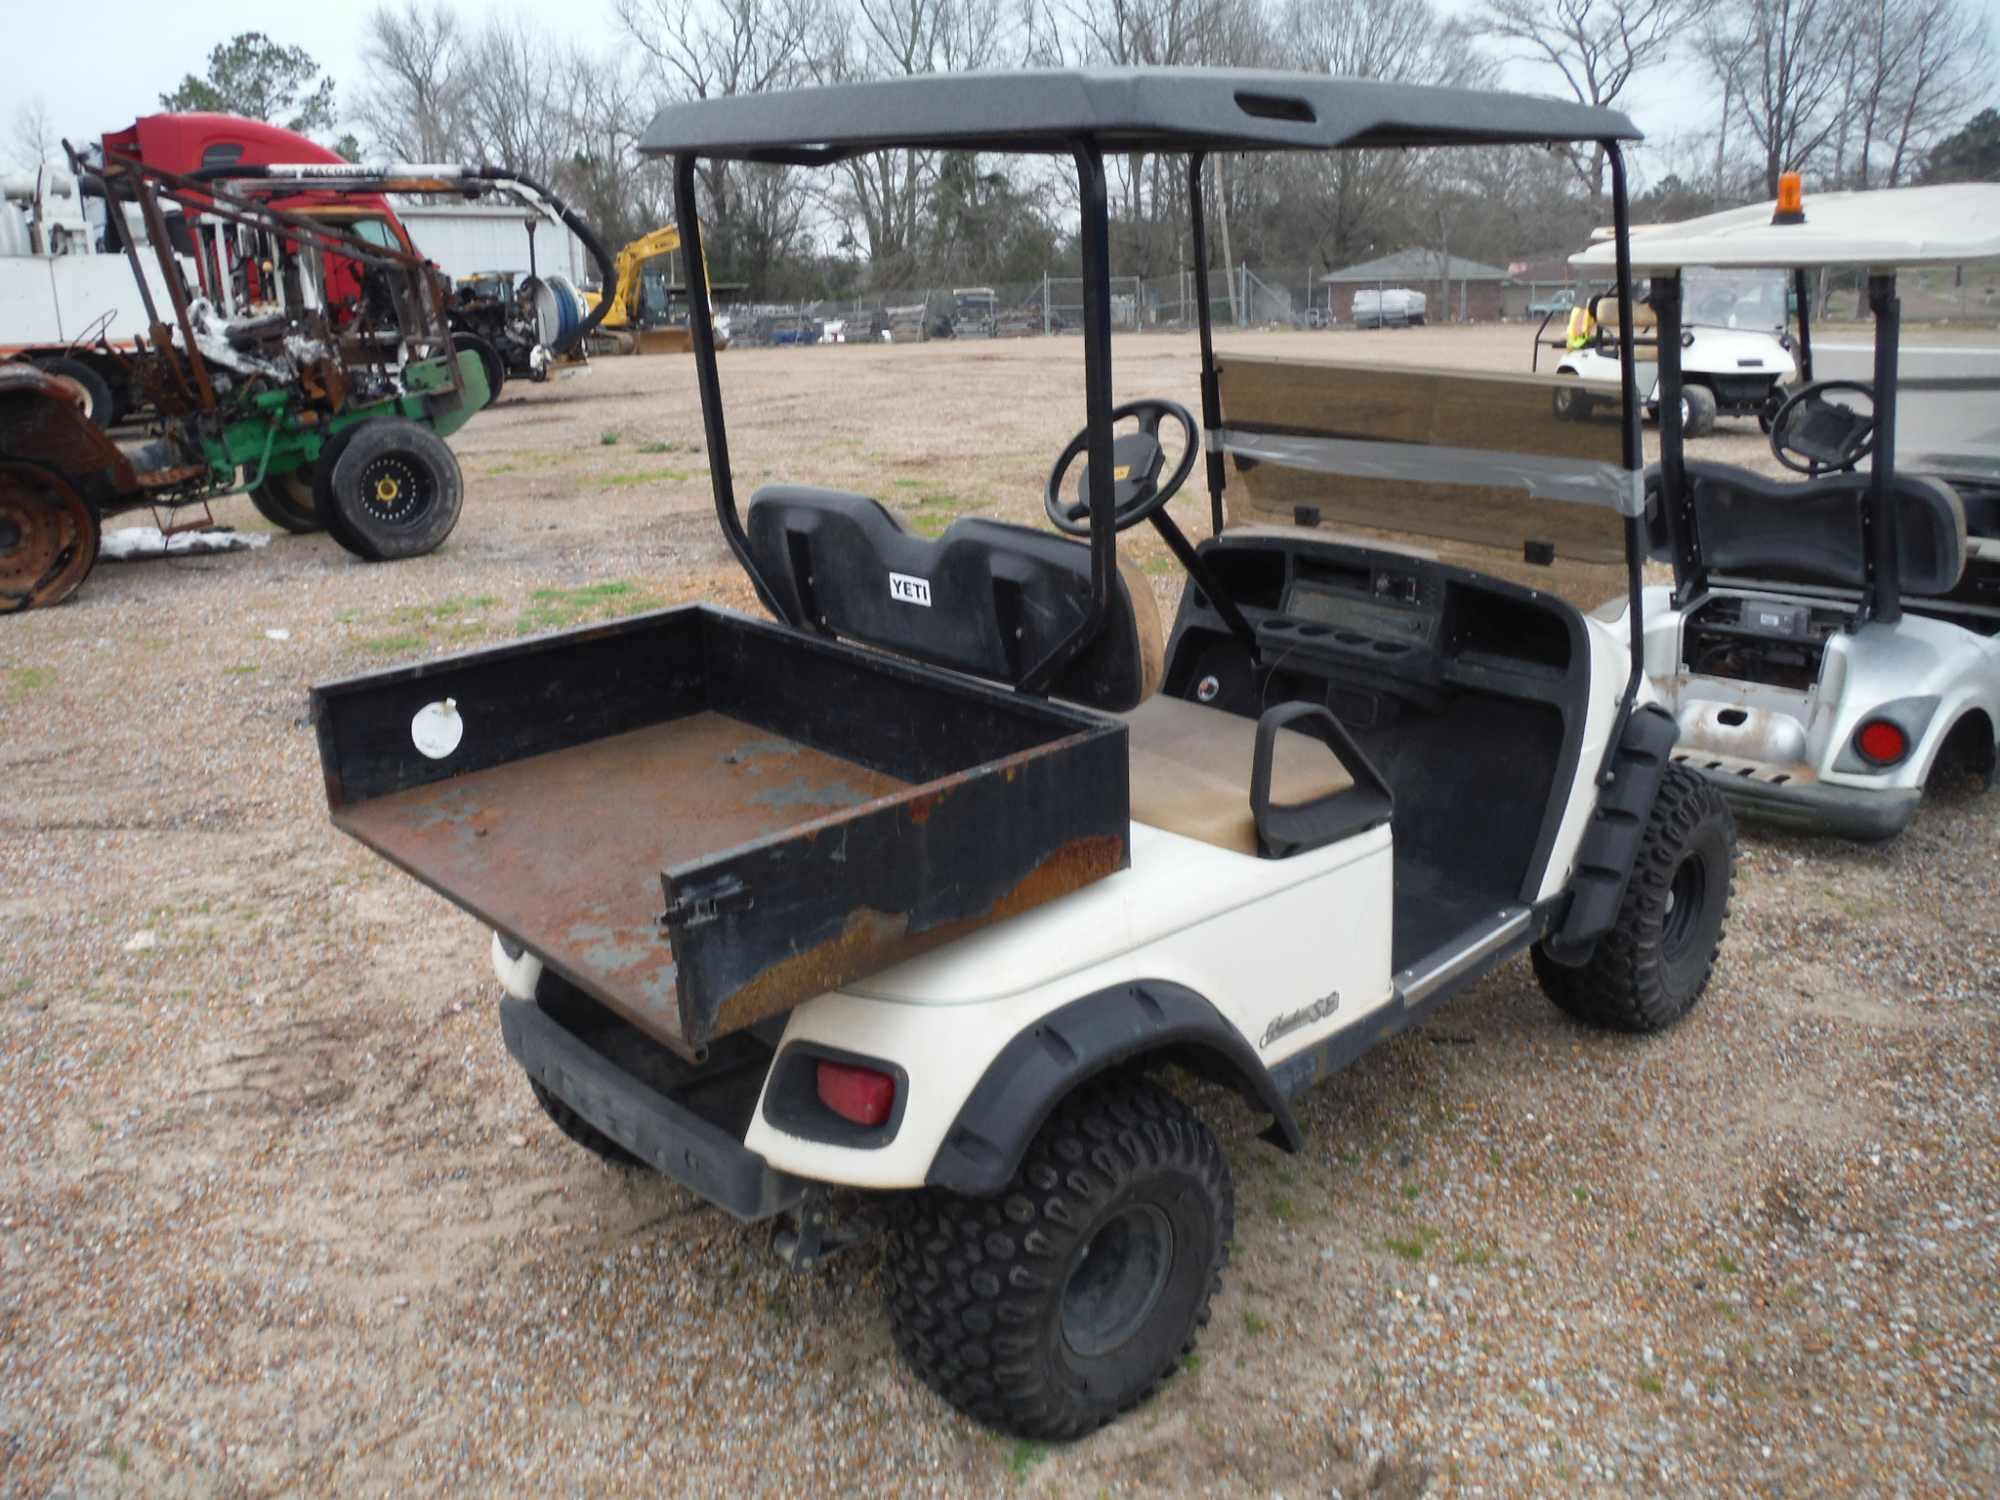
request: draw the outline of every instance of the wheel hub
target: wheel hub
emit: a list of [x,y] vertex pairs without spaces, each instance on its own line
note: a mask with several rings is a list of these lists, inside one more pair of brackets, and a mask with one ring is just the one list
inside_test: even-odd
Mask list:
[[1698,925],[1706,890],[1706,870],[1699,856],[1689,854],[1675,869],[1667,894],[1664,910],[1663,946],[1666,956],[1671,962],[1686,953]]
[[434,487],[421,467],[402,454],[388,454],[374,460],[361,477],[361,496],[369,512],[381,522],[393,525],[409,525],[427,512],[434,497]]
[[1082,1358],[1098,1358],[1124,1345],[1145,1322],[1166,1287],[1173,1264],[1175,1236],[1171,1220],[1157,1205],[1134,1203],[1105,1221],[1093,1234],[1064,1286],[1061,1308],[1062,1337],[1073,1353]]

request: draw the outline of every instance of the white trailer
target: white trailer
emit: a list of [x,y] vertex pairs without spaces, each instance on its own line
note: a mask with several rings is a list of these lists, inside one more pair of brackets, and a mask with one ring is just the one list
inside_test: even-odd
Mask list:
[[[455,280],[477,273],[511,272],[522,278],[532,271],[544,278],[558,273],[579,286],[598,280],[597,270],[582,242],[562,224],[517,206],[431,202],[399,198],[393,205],[417,250]],[[529,224],[534,224],[531,264]]]
[[[101,201],[85,202],[75,177],[62,164],[44,163],[35,173],[0,178],[0,359],[23,359],[84,387],[95,419],[108,426],[131,400],[123,367],[102,348],[129,350],[148,325],[145,305],[126,254],[101,252],[105,226]],[[138,258],[157,309],[170,309],[169,292],[156,257],[148,251]],[[127,217],[126,230],[142,248],[147,244],[142,227]]]

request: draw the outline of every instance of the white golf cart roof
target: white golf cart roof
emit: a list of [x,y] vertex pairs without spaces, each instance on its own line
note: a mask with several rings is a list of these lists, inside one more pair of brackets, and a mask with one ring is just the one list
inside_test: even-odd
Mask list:
[[[1773,204],[1765,202],[1672,224],[1633,229],[1630,261],[1635,272],[1668,271],[1690,266],[1793,269],[1826,266],[1908,267],[2000,257],[2000,184],[1971,184],[1807,194],[1802,223],[1773,224]],[[1570,257],[1571,265],[1609,270],[1615,266],[1615,246],[1608,239]]]

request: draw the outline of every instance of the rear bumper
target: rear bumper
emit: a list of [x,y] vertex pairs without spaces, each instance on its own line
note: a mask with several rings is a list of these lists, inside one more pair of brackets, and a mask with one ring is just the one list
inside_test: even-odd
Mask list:
[[1788,782],[1779,785],[1729,773],[1693,767],[1719,790],[1738,816],[1793,831],[1831,835],[1864,841],[1881,841],[1898,835],[1913,820],[1921,800],[1921,788],[1879,790],[1833,785],[1822,782]]
[[[665,1175],[738,1218],[751,1221],[769,1217],[798,1202],[806,1188],[803,1180],[775,1171],[743,1142],[633,1073],[554,1020],[535,1003],[505,997],[499,1005],[506,1048],[526,1072],[597,1129]],[[671,1066],[689,1067],[673,1058]]]

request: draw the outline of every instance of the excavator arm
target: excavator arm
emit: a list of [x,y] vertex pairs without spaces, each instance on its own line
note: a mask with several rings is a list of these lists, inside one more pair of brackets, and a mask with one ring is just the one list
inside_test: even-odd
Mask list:
[[635,239],[621,248],[616,257],[614,268],[614,284],[609,295],[610,305],[601,326],[612,329],[636,327],[640,320],[640,307],[643,285],[643,268],[649,261],[678,250],[681,246],[681,238],[675,224],[667,224]]

